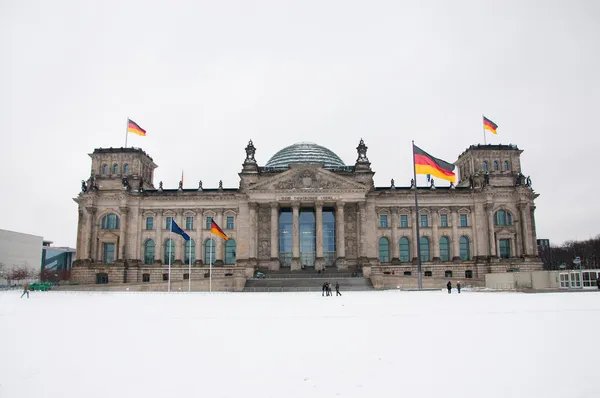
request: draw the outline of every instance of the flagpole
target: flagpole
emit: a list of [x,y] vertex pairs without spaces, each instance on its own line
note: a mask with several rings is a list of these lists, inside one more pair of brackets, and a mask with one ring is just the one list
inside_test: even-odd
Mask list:
[[211,231],[210,239],[211,239],[210,249],[209,254],[210,252],[209,259],[209,292],[212,292],[212,252],[214,241],[212,237],[213,236],[212,232],[212,228]]
[[417,193],[418,189],[417,186],[416,167],[414,145],[414,140],[412,141],[413,161],[414,183],[415,197],[416,221],[416,230],[417,254],[418,290],[422,290],[422,273],[421,264],[420,241],[420,229],[419,224],[420,220],[419,213],[418,197]]
[[483,129],[484,141],[484,145],[486,145],[486,141],[485,124],[485,119],[484,115],[482,115]]
[[128,132],[129,120],[127,117],[126,132],[125,147],[126,148],[127,148],[127,144]]
[[[192,245],[190,242],[189,247],[189,255],[188,253],[189,259],[189,264],[188,283],[188,291],[191,292],[191,261],[192,263],[191,254],[191,249]],[[191,237],[190,240],[188,241],[191,241]]]
[[172,235],[172,226],[173,224],[171,219],[170,227],[168,253],[169,258],[168,263],[168,292],[170,292],[171,286],[171,255]]

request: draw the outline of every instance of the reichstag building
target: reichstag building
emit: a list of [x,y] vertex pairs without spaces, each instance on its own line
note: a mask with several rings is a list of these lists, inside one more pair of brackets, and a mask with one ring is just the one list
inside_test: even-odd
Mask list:
[[[332,151],[316,144],[303,142],[288,146],[275,153],[262,167],[255,158],[256,149],[251,140],[247,145],[238,187],[204,187],[201,180],[195,188],[163,187],[162,181],[155,185],[154,172],[158,164],[140,148],[100,148],[91,153],[91,177],[82,183],[81,193],[74,199],[78,204],[77,260],[73,265],[72,279],[81,284],[162,283],[166,278],[167,264],[172,264],[171,281],[206,280],[211,263],[214,285],[240,291],[257,270],[272,273],[297,271],[346,270],[371,279],[376,288],[385,288],[390,277],[417,276],[417,255],[416,226],[420,226],[420,248],[424,278],[482,279],[486,273],[541,269],[536,243],[534,192],[529,178],[521,173],[520,157],[523,151],[513,145],[471,145],[454,161],[458,178],[456,185],[436,186],[434,180],[427,186],[415,188],[411,181],[404,185],[375,186],[366,144],[360,139],[355,164],[347,165]],[[170,231],[172,219],[192,238],[187,241]],[[225,240],[210,233],[211,220],[216,222],[230,239]],[[415,210],[414,189],[419,196],[419,214]]]

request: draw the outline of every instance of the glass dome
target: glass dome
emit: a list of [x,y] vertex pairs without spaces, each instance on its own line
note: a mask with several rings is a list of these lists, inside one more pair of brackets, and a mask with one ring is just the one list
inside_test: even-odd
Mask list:
[[286,167],[293,162],[295,164],[300,163],[322,163],[327,168],[334,168],[345,167],[344,163],[338,155],[326,148],[311,142],[301,142],[289,146],[282,149],[272,156],[270,160],[266,163],[265,167],[281,168]]

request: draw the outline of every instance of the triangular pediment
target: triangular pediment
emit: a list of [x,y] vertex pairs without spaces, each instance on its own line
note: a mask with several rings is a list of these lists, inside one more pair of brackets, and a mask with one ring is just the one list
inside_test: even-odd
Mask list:
[[364,191],[368,189],[365,185],[361,184],[322,168],[310,167],[295,167],[282,173],[257,183],[249,188],[250,191],[293,191],[310,192],[327,190],[328,191],[360,190]]

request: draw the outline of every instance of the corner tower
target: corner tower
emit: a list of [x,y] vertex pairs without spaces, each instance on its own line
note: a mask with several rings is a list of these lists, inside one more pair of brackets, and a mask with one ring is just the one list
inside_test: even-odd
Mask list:
[[141,181],[143,188],[154,189],[153,181],[154,171],[157,166],[153,161],[153,159],[140,148],[122,148],[97,148],[89,155],[92,159],[90,185],[94,186],[101,190],[110,189],[122,189],[123,185],[123,181],[126,177],[129,184],[136,189],[138,189]]
[[515,145],[481,145],[472,145],[463,152],[455,163],[458,169],[459,179],[457,186],[462,187],[489,185],[498,187],[505,186],[506,187],[525,184],[525,179],[522,173],[520,158],[522,151]]

